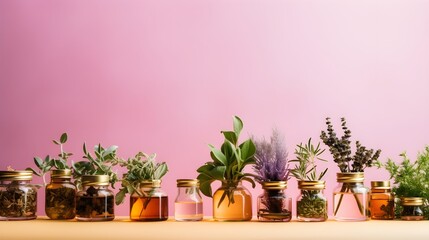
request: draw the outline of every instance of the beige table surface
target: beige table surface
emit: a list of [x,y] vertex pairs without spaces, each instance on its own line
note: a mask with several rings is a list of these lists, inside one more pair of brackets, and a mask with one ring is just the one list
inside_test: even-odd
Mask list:
[[118,217],[112,222],[78,222],[74,220],[64,221],[57,221],[49,220],[45,217],[40,217],[36,220],[24,221],[0,221],[0,240],[26,239],[31,240],[43,239],[44,240],[53,239],[57,240],[80,239],[104,240],[111,239],[196,239],[268,239],[310,239],[314,240],[325,239],[339,239],[344,240],[349,239],[372,240],[386,239],[393,240],[398,239],[413,240],[422,239],[429,240],[429,221],[383,221],[349,222],[338,222],[331,220],[319,223],[304,223],[293,221],[285,223],[267,223],[254,221],[248,222],[215,222],[209,219],[199,222],[175,222],[172,218],[165,222],[130,222],[127,217]]

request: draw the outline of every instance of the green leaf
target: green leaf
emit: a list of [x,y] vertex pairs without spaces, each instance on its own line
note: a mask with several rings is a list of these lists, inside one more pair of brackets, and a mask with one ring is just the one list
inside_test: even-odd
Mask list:
[[123,203],[125,198],[125,196],[127,192],[127,188],[121,188],[118,193],[117,193],[115,197],[115,201],[116,205],[119,205]]
[[213,179],[222,181],[224,178],[225,173],[226,169],[226,166],[217,166],[210,171],[206,173],[213,178]]
[[239,147],[241,150],[241,158],[245,161],[253,157],[256,151],[256,148],[252,140],[250,139],[248,139],[248,140],[242,143]]
[[84,143],[83,146],[83,151],[85,155],[88,155],[88,152],[86,147],[86,143]]
[[163,164],[160,164],[153,174],[154,179],[161,179],[168,171],[168,167],[166,163],[161,163]]
[[213,157],[217,160],[224,165],[227,165],[227,160],[225,156],[220,150],[215,148],[214,146],[210,145],[209,146],[211,150],[211,154],[213,154],[213,156],[211,157]]
[[53,143],[57,145],[61,145],[60,144],[58,141],[54,140],[52,140]]
[[36,166],[40,169],[42,169],[43,164],[43,160],[42,159],[38,157],[34,157],[34,162]]
[[197,179],[199,179],[200,183],[200,189],[203,194],[208,197],[212,197],[212,194],[211,183],[215,180],[202,173],[198,175]]
[[32,171],[33,173],[34,174],[40,177],[43,175],[31,168],[27,168],[24,170],[28,171]]
[[206,164],[198,168],[197,171],[198,173],[207,172],[214,168],[215,166],[211,163],[206,163]]
[[67,133],[63,133],[60,138],[60,142],[63,144],[64,143],[66,143],[67,139],[68,138]]
[[231,131],[222,131],[223,135],[224,135],[225,139],[229,141],[235,145],[237,144],[238,138],[236,133]]
[[233,125],[234,131],[236,134],[237,138],[238,138],[243,128],[243,123],[241,119],[238,116],[234,116],[233,121]]

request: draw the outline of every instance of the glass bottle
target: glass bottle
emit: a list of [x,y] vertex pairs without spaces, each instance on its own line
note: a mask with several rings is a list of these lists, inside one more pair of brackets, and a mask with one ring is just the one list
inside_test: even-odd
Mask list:
[[161,189],[161,180],[148,180],[140,183],[140,191],[141,195],[137,192],[133,193],[130,198],[130,219],[134,221],[164,221],[168,219],[168,197],[166,193]]
[[368,205],[369,189],[365,187],[363,183],[364,179],[364,172],[345,172],[343,173],[337,173],[337,179],[338,185],[334,191],[334,219],[338,221],[364,221],[368,220],[367,214],[368,210]]
[[75,185],[71,181],[71,169],[66,169],[64,170],[51,170],[51,182],[46,186],[45,193],[45,209],[46,215],[50,218],[55,220],[64,219],[71,219],[75,218],[76,212],[76,189]]
[[252,200],[251,193],[242,185],[241,181],[237,182],[223,182],[220,188],[216,190],[213,196],[213,216],[214,220],[219,221],[250,221],[252,218]]
[[195,179],[178,179],[177,181],[178,193],[177,197],[175,201],[175,220],[180,221],[201,221],[203,218],[203,204],[199,189],[199,180]]
[[326,221],[328,217],[327,210],[327,200],[323,194],[323,190],[325,189],[325,181],[298,181],[298,187],[300,190],[300,194],[297,200],[297,220],[305,222],[317,222]]
[[108,188],[109,182],[109,175],[85,175],[81,178],[83,189],[77,193],[76,202],[76,219],[79,221],[110,221],[115,218],[114,211],[114,195],[112,191]]
[[287,197],[284,191],[287,187],[287,181],[272,181],[270,182],[263,182],[262,187],[264,191],[261,195],[258,196],[257,202],[257,206],[258,210],[257,215],[259,221],[280,221],[287,222],[291,220],[292,214],[292,203],[291,199]]
[[40,186],[31,184],[32,176],[32,171],[0,171],[0,220],[29,220],[37,218],[37,191]]
[[422,208],[424,204],[423,198],[419,197],[403,197],[405,198],[401,198],[401,203],[402,207],[401,218],[403,220],[415,220],[413,221],[419,220],[423,220],[424,218],[424,214]]
[[371,184],[370,203],[369,201],[371,219],[378,220],[390,220],[394,219],[394,194],[391,192],[390,181],[372,181]]

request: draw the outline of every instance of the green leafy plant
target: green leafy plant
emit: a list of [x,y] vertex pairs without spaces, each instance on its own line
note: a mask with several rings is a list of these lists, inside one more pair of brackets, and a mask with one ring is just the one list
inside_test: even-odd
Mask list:
[[[160,180],[168,171],[168,167],[165,162],[157,163],[155,159],[156,158],[156,154],[149,155],[143,152],[139,152],[132,158],[130,158],[126,161],[121,160],[120,165],[127,168],[127,172],[121,181],[121,187],[119,191],[116,195],[116,205],[123,203],[126,194],[130,194],[137,193],[138,196],[142,197],[146,197],[147,194],[143,191],[142,191],[140,186],[143,181],[154,180]],[[143,205],[147,206],[148,202]]]
[[51,158],[48,154],[43,160],[39,157],[34,157],[34,162],[38,170],[34,170],[33,168],[29,168],[25,169],[28,170],[32,171],[35,175],[42,177],[45,186],[47,183],[45,177],[46,173],[53,169],[63,170],[64,169],[70,169],[70,168],[67,164],[68,158],[74,154],[66,152],[63,150],[63,146],[67,141],[68,137],[67,133],[63,133],[60,137],[60,139],[58,140],[52,140],[53,143],[59,146],[60,146],[60,153],[58,154],[58,158]]
[[223,200],[228,196],[229,204],[234,203],[234,199],[233,194],[234,188],[241,180],[250,182],[254,188],[255,187],[255,183],[251,177],[253,175],[242,172],[246,166],[255,163],[254,155],[256,151],[255,145],[251,139],[249,139],[238,145],[238,140],[243,127],[243,121],[238,117],[234,115],[233,122],[233,131],[222,131],[221,133],[224,135],[225,139],[220,149],[215,148],[213,145],[209,145],[210,150],[210,155],[213,161],[205,163],[204,165],[197,169],[201,192],[208,197],[212,197],[211,183],[217,180],[222,182],[230,187],[223,194],[219,202],[218,208]]
[[[385,164],[378,160],[375,165],[379,168],[384,168],[390,173],[390,178],[394,180],[395,185],[392,189],[397,198],[406,197],[421,197],[425,199],[425,204],[424,213],[427,220],[429,217],[429,209],[428,205],[429,197],[429,146],[426,146],[423,152],[418,153],[416,161],[413,164],[405,152],[399,155],[403,159],[398,163],[391,159],[389,159]],[[395,215],[400,217],[401,209],[398,205],[395,209]]]

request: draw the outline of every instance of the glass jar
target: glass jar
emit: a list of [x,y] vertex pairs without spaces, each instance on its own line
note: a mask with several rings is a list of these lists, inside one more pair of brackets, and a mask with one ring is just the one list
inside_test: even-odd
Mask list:
[[76,214],[76,189],[75,185],[71,181],[71,169],[67,169],[63,170],[51,170],[51,182],[46,186],[45,193],[45,209],[46,215],[50,218],[55,220],[64,219],[73,219]]
[[220,188],[216,190],[213,196],[213,216],[214,220],[219,221],[250,221],[252,218],[252,200],[251,193],[242,185],[241,181],[237,182],[223,182]]
[[32,171],[0,171],[0,220],[29,220],[37,218],[37,191],[40,186],[31,184],[32,176]]
[[140,182],[140,192],[134,192],[130,197],[130,219],[134,221],[164,221],[168,219],[168,197],[166,193],[161,189],[161,180],[151,180],[147,181]]
[[403,220],[423,220],[424,218],[424,214],[422,209],[424,204],[423,198],[419,197],[403,197],[405,198],[401,198],[401,203],[402,207],[401,218]]
[[203,218],[203,204],[199,189],[199,180],[195,179],[178,179],[177,182],[178,193],[177,197],[175,201],[175,221],[201,221]]
[[370,203],[369,201],[370,213],[371,219],[378,220],[390,220],[394,219],[394,200],[395,198],[393,193],[391,192],[390,181],[372,181],[371,184]]
[[85,175],[81,178],[83,189],[77,193],[76,202],[76,219],[79,221],[110,221],[115,218],[114,211],[114,195],[112,191],[108,188],[109,182],[109,175]]
[[270,182],[263,182],[262,187],[264,191],[261,195],[258,196],[257,202],[257,206],[258,210],[257,215],[259,221],[278,221],[287,222],[291,220],[292,214],[292,202],[290,198],[288,198],[284,192],[287,187],[287,181],[272,181]]
[[368,220],[368,203],[369,189],[365,187],[363,183],[364,179],[364,172],[345,172],[343,173],[337,173],[337,179],[338,185],[334,191],[334,219],[338,221],[363,221]]
[[326,221],[328,217],[327,210],[327,200],[323,194],[323,190],[325,189],[325,181],[298,181],[298,187],[300,190],[300,194],[297,200],[297,220],[307,222],[317,222]]

